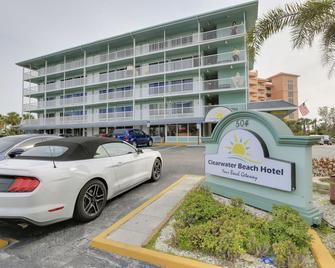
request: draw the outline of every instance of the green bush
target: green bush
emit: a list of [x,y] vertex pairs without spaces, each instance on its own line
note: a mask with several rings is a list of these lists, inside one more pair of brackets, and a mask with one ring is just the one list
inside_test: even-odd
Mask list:
[[199,187],[188,193],[175,215],[176,222],[173,243],[180,249],[198,251],[231,261],[233,261],[244,253],[248,253],[259,257],[269,255],[274,255],[277,266],[290,268],[303,267],[305,257],[310,245],[310,238],[307,232],[308,226],[296,211],[286,206],[274,206],[271,220],[256,217],[244,210],[243,201],[239,199],[232,200],[231,205],[225,205],[220,203],[215,200],[210,192],[202,187]]

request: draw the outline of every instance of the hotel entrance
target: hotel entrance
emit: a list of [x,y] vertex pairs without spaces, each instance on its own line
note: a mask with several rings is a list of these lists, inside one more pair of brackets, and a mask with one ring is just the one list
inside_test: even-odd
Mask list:
[[149,129],[149,135],[152,136],[153,140],[156,144],[158,142],[160,143],[164,143],[165,141],[165,125],[151,125]]

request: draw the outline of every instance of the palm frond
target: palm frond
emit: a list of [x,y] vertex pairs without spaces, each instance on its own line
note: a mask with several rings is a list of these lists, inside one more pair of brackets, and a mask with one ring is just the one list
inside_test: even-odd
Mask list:
[[247,37],[248,45],[249,58],[253,61],[255,56],[259,53],[261,47],[265,40],[269,38],[272,35],[282,30],[286,27],[292,24],[295,18],[298,14],[301,4],[295,3],[291,4],[287,4],[282,8],[276,8],[271,10],[267,13],[260,19],[257,22],[254,28],[249,32]]
[[328,75],[329,79],[335,72],[335,21],[330,25],[329,25],[327,29],[323,32],[321,43],[322,57],[322,63],[329,66],[329,70]]
[[334,20],[334,13],[333,15],[335,0],[325,0],[323,1],[308,1],[299,7],[299,12],[295,18],[292,24],[292,29],[291,33],[293,46],[295,48],[301,48],[306,45],[311,46],[316,36],[322,32],[327,23]]

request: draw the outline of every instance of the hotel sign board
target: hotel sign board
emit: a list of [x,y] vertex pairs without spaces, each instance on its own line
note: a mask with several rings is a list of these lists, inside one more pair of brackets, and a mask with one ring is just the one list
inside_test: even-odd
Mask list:
[[226,116],[232,112],[229,108],[222,106],[218,106],[220,107],[215,107],[210,110],[209,111],[206,115],[205,120],[203,120],[207,123],[216,123],[223,119]]
[[309,224],[320,224],[323,215],[318,209],[313,207],[312,164],[311,147],[318,142],[318,138],[307,136],[295,136],[284,122],[277,117],[268,113],[249,111],[230,112],[216,124],[211,137],[202,138],[206,148],[204,163],[206,176],[204,186],[214,193],[229,198],[242,198],[246,204],[268,211],[272,210],[274,204],[286,204],[297,210]]
[[218,152],[214,154],[207,154],[205,157],[205,170],[207,174],[211,174],[245,182],[286,191],[290,191],[295,190],[295,163],[270,158],[267,146],[260,136],[252,131],[244,129],[234,129],[226,133],[222,138],[220,143]]

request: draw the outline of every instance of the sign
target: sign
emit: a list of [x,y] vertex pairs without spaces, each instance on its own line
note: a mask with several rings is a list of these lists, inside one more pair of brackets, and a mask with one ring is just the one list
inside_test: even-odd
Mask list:
[[212,108],[207,114],[205,118],[205,122],[208,123],[216,123],[223,119],[226,116],[233,111],[225,107],[214,107],[216,108]]
[[[256,134],[251,131],[242,129],[236,129],[230,131],[223,136],[219,145],[219,151],[215,154],[207,154],[205,158],[205,169],[206,173],[241,181],[260,185],[285,191],[291,191],[295,189],[295,168],[294,163],[272,159],[269,156],[268,150],[264,142],[259,135]],[[247,123],[244,121],[237,121],[236,124]]]
[[204,161],[205,167],[206,179],[203,184],[213,193],[229,198],[242,198],[246,204],[267,211],[272,211],[274,205],[287,205],[295,209],[310,224],[320,224],[322,217],[322,212],[313,206],[312,156],[312,145],[318,143],[318,138],[309,136],[295,136],[286,124],[279,118],[269,113],[250,111],[241,111],[237,112],[231,112],[216,124],[211,136],[202,139],[206,146]]

